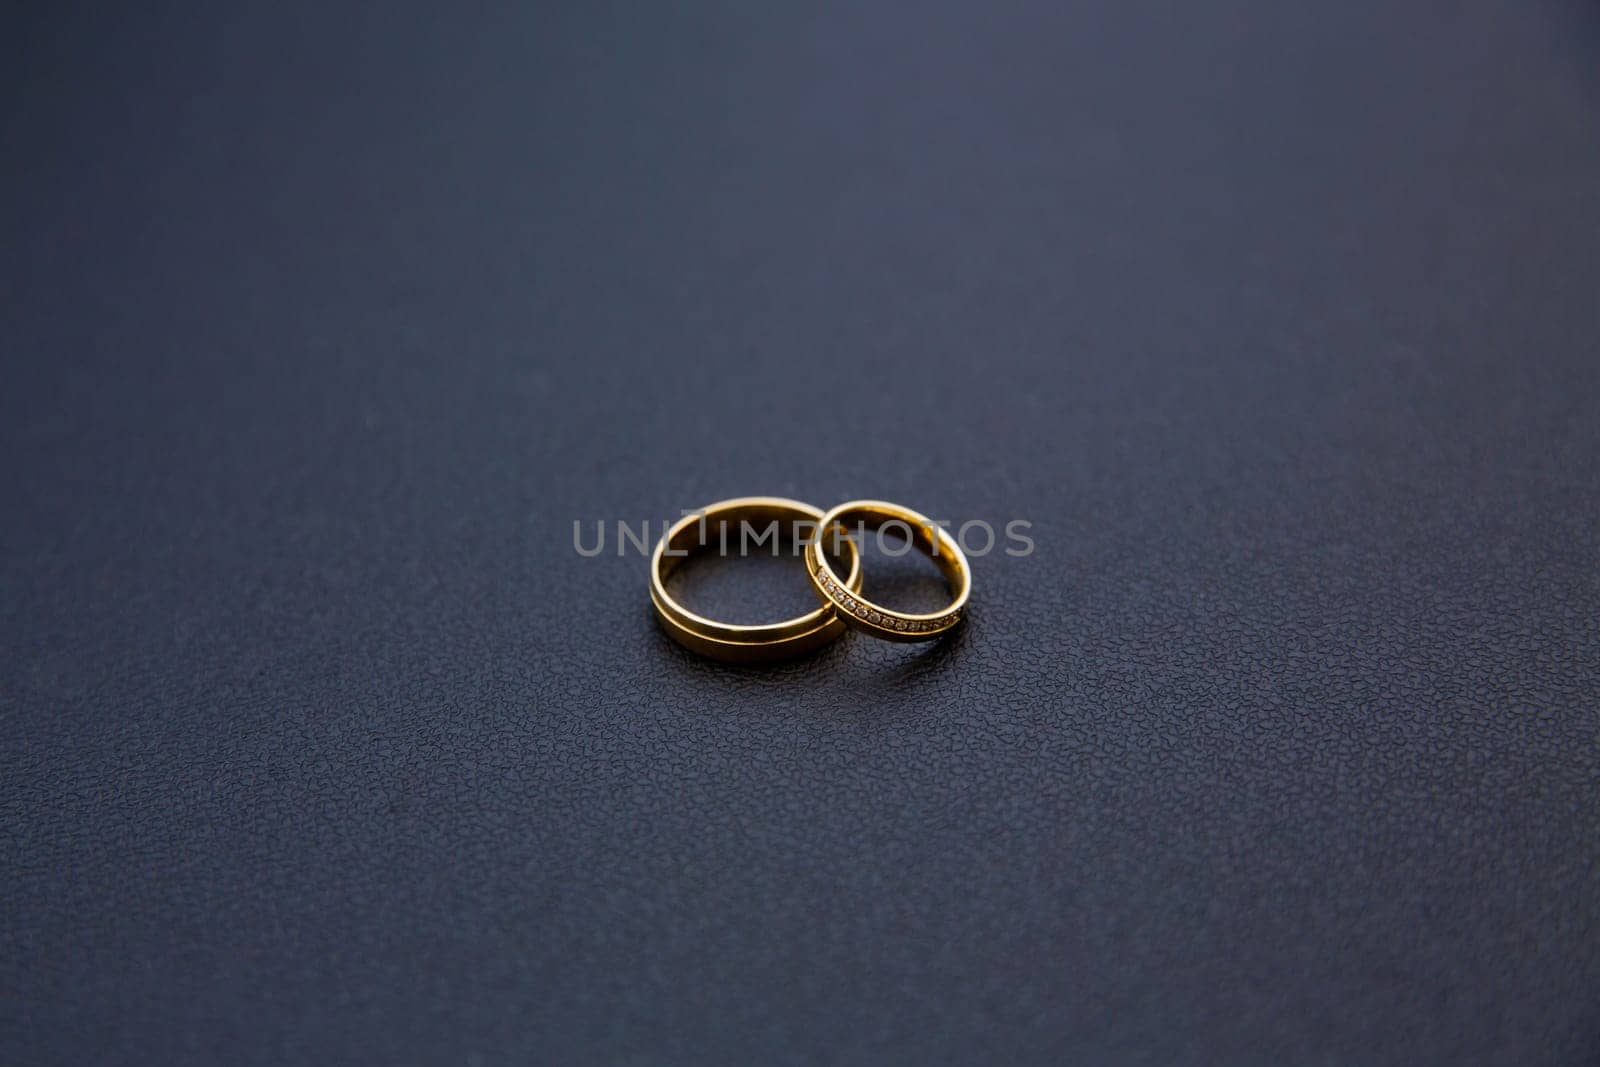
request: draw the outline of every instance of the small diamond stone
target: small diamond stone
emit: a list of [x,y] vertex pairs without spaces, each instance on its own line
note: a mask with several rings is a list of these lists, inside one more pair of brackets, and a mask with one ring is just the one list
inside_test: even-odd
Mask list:
[[878,623],[882,621],[880,614],[876,611],[868,612],[868,618],[874,623]]

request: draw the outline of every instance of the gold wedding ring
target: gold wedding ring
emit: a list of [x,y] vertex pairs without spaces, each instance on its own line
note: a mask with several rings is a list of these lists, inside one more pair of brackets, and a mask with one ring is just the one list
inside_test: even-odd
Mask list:
[[[671,638],[690,651],[727,662],[753,664],[774,662],[815,651],[841,636],[847,628],[831,602],[799,617],[769,624],[744,625],[719,622],[686,610],[667,593],[665,582],[685,558],[709,547],[704,536],[708,526],[725,530],[732,524],[743,534],[746,522],[756,529],[758,540],[774,521],[794,535],[799,524],[808,527],[813,534],[796,539],[806,543],[807,562],[822,515],[821,510],[803,502],[778,497],[744,497],[722,501],[685,516],[669,529],[653,551],[650,574],[650,594],[660,623]],[[850,573],[838,584],[852,591],[858,591],[861,583],[860,553],[854,544],[841,539],[839,548]]]
[[[971,587],[970,566],[958,543],[943,528],[915,511],[884,501],[859,500],[837,505],[820,518],[818,536],[807,545],[806,565],[816,591],[848,627],[891,641],[910,642],[933,640],[951,631],[963,618]],[[892,525],[900,528],[907,539],[933,558],[951,588],[954,600],[944,608],[932,614],[910,614],[892,610],[859,596],[860,577],[853,568],[848,578],[841,581],[824,552],[824,544],[852,545],[851,528],[877,530]]]

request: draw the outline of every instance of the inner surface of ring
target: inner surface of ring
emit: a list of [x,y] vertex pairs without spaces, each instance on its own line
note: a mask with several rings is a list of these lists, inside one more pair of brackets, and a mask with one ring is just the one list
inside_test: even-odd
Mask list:
[[[834,533],[842,528],[838,543],[843,544],[847,541],[843,534],[855,535],[859,530],[875,531],[886,525],[893,524],[895,530],[903,534],[909,528],[909,539],[923,554],[931,558],[943,576],[952,598],[959,598],[964,590],[965,580],[962,566],[954,553],[937,547],[933,527],[902,516],[861,510],[854,510],[840,514],[832,529],[821,534],[824,563],[836,579],[843,580],[834,561],[829,558],[829,552],[834,546]],[[901,612],[901,614],[919,614],[915,612]]]
[[743,522],[754,528],[745,543],[770,553],[765,540],[758,546],[754,544],[756,538],[765,534],[767,526],[775,520],[778,524],[778,537],[783,544],[793,545],[797,525],[814,531],[816,519],[794,510],[769,505],[751,504],[734,506],[706,513],[697,521],[688,522],[674,532],[667,545],[668,551],[685,555],[662,555],[659,576],[664,581],[689,558],[711,550],[721,550],[720,532],[723,526],[727,526],[727,543],[730,550],[737,550]]

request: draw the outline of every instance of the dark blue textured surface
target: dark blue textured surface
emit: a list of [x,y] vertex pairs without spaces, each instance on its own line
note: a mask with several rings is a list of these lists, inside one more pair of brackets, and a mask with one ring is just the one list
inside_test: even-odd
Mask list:
[[[246,5],[12,12],[0,45],[0,443],[0,849],[0,1060],[11,1064],[134,1062],[1593,1063],[1600,1054],[1600,196],[1600,22],[1586,4],[1223,1],[1190,10],[1149,3],[531,8],[505,13]],[[977,560],[972,620],[960,639],[922,653],[856,639],[767,674],[702,664],[656,633],[638,558],[577,556],[572,519],[643,518],[750,491],[829,502],[877,494],[950,518],[1031,519],[1037,554]]]

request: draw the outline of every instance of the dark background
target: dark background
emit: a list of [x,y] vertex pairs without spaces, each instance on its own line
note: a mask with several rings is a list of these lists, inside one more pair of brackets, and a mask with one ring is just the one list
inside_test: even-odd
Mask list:
[[[1587,2],[1107,3],[604,6],[26,5],[3,16],[0,238],[3,936],[0,1057],[11,1064],[152,1062],[1593,1063],[1600,1054],[1600,416],[1600,17]],[[1033,521],[1034,556],[980,558],[965,632],[932,649],[847,639],[813,660],[769,671],[729,670],[686,655],[656,630],[639,556],[579,557],[572,520],[653,519],[743,493],[889,498],[944,518]],[[805,590],[761,575],[739,610],[784,612]]]

